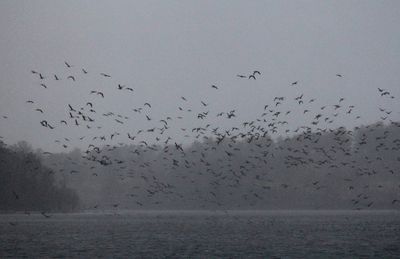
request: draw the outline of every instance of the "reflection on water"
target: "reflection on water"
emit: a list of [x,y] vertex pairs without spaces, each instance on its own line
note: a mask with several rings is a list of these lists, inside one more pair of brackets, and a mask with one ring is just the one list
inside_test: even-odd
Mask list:
[[292,211],[200,212],[191,211],[137,212],[126,211],[120,212],[65,214],[52,214],[49,219],[40,214],[22,215],[0,215],[0,258],[37,257],[77,257],[90,258],[94,257],[117,258],[167,258],[269,258],[273,257],[296,258],[334,258],[355,257],[400,258],[400,212],[388,211]]

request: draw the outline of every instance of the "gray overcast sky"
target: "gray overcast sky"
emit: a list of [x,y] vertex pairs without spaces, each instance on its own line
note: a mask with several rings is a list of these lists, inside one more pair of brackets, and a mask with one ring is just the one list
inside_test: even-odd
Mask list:
[[[378,106],[392,111],[391,120],[399,120],[400,74],[400,1],[181,1],[4,1],[0,2],[0,134],[5,142],[11,144],[24,139],[34,146],[53,151],[63,150],[54,140],[66,137],[73,141],[67,145],[85,147],[94,136],[108,135],[116,131],[122,136],[114,142],[126,142],[126,133],[163,125],[158,121],[168,116],[174,117],[168,133],[181,143],[185,134],[180,128],[202,126],[209,122],[214,127],[230,127],[244,121],[257,119],[263,111],[264,104],[272,104],[274,96],[285,96],[288,100],[278,109],[294,111],[286,118],[293,129],[300,125],[307,125],[321,106],[336,104],[341,96],[347,99],[343,106],[355,105],[354,115],[361,115],[361,119],[354,121],[354,116],[338,119],[332,127],[344,125],[348,127],[377,121],[381,115]],[[77,127],[70,120],[68,126],[61,125],[59,120],[68,119],[68,103],[76,108],[85,107],[87,101],[92,101],[97,112],[95,125],[102,125],[101,129]],[[109,111],[129,117],[123,126],[100,114]],[[305,101],[316,97],[315,102],[299,108],[293,99],[303,93]],[[262,73],[256,80],[240,79],[237,74],[248,74],[257,69]],[[231,120],[217,118],[215,114],[234,110],[238,117]],[[387,89],[395,98],[380,97],[377,87]],[[153,104],[151,109],[144,108],[142,114],[132,112],[133,108],[142,107],[145,102]],[[116,90],[119,83],[134,88],[134,93]],[[202,111],[210,111],[210,115],[202,122],[195,117]],[[57,128],[52,130],[42,127],[39,122],[45,119]],[[92,89],[104,92],[105,98],[89,94]],[[46,79],[40,80],[31,70],[42,72]],[[178,111],[178,105],[184,109],[192,109],[192,113]],[[303,116],[302,111],[307,108],[315,112]],[[112,75],[112,78],[100,77],[102,72]],[[68,75],[74,75],[77,81],[67,80]],[[55,81],[52,74],[56,74],[63,80]],[[143,139],[150,140],[155,136],[143,135]],[[68,62],[74,66],[68,69],[63,62]],[[85,76],[80,68],[85,68],[89,73]],[[86,136],[82,145],[77,139]],[[212,84],[218,85],[218,90],[210,88]],[[149,123],[143,114],[153,118]],[[293,81],[299,81],[298,85],[290,86]],[[44,109],[43,115],[34,109]],[[49,87],[45,90],[40,83],[44,83]],[[200,101],[209,105],[203,108]],[[189,101],[180,100],[181,95]],[[32,99],[34,104],[25,103]],[[175,119],[182,114],[183,119]]]

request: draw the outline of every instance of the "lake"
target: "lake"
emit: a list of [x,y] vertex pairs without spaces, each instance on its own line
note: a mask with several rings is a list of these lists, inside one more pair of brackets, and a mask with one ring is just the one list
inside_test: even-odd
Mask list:
[[0,214],[0,258],[184,258],[400,258],[400,211],[390,211],[215,211],[109,211],[101,213],[91,212],[68,214],[49,214],[49,219],[40,214]]

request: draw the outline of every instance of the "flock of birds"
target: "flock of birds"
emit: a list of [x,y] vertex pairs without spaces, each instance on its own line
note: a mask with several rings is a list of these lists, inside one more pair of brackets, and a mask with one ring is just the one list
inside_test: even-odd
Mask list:
[[[88,101],[79,105],[65,104],[66,116],[58,121],[54,121],[44,118],[38,123],[46,129],[56,131],[62,127],[80,127],[89,130],[96,129],[101,131],[103,127],[98,121],[104,120],[119,129],[126,129],[104,134],[89,134],[79,137],[79,141],[87,140],[91,142],[81,156],[91,165],[90,169],[96,170],[96,164],[103,166],[112,166],[115,171],[128,171],[128,176],[134,173],[129,167],[135,165],[143,170],[139,175],[148,186],[147,193],[151,197],[159,193],[173,193],[173,185],[162,181],[152,174],[152,163],[162,165],[167,172],[182,170],[197,172],[201,167],[215,179],[212,183],[216,187],[224,181],[234,188],[241,184],[241,179],[253,171],[266,171],[274,169],[269,161],[274,159],[275,153],[284,148],[287,153],[283,161],[284,168],[299,168],[303,166],[314,168],[347,168],[356,170],[359,175],[374,175],[376,171],[368,166],[372,158],[365,158],[365,166],[351,159],[352,151],[348,148],[349,139],[343,136],[352,136],[353,132],[343,127],[334,129],[330,127],[340,118],[347,120],[357,120],[361,118],[354,105],[348,104],[346,98],[340,97],[335,104],[315,107],[316,98],[307,98],[302,92],[293,98],[285,96],[275,96],[270,103],[264,105],[254,120],[244,120],[229,128],[218,125],[213,125],[206,119],[213,117],[222,120],[240,120],[236,109],[225,111],[213,111],[210,103],[204,100],[199,100],[202,108],[196,111],[190,104],[187,97],[181,95],[178,105],[178,116],[168,116],[156,119],[151,113],[152,105],[149,101],[131,110],[131,114],[125,115],[110,111],[100,111],[105,108],[97,103],[98,98],[103,99],[109,97],[100,89],[88,91]],[[32,70],[32,75],[39,80],[39,84],[46,90],[50,88],[53,81],[67,80],[75,84],[79,82],[80,78],[89,75],[90,71],[83,68],[77,68],[65,61],[66,75],[46,74],[40,71]],[[199,123],[189,128],[179,128],[184,137],[202,141],[202,150],[190,150],[169,134],[174,121],[184,119],[186,115]],[[292,129],[288,118],[294,111],[284,108],[287,104],[296,105],[300,114],[312,119],[305,125]],[[388,132],[377,140],[376,150],[391,149],[399,155],[400,139],[395,139],[391,147],[387,147]],[[130,150],[132,157],[128,162],[113,157],[111,152],[127,145],[135,145],[134,150]],[[130,122],[134,116],[141,116],[143,120],[152,123],[152,127],[139,129],[132,133]],[[393,111],[379,107],[382,121],[388,122],[392,126],[400,128],[400,123],[390,119]],[[288,135],[285,141],[297,142],[297,146],[276,146],[271,136]],[[256,70],[247,74],[237,74],[238,80],[256,80],[263,74]],[[160,160],[144,161],[138,158],[148,152],[160,152]],[[121,91],[125,94],[135,94],[134,88],[115,82],[115,91]],[[360,205],[363,200],[367,200],[366,207],[371,207],[374,203],[361,193],[352,201],[355,206]],[[326,146],[318,141],[326,134],[333,134],[334,145]],[[53,140],[66,149],[70,147],[71,137]],[[396,98],[386,89],[378,88],[378,94],[383,98]],[[213,190],[209,192],[210,197],[203,198],[220,206],[217,195]],[[107,73],[97,73],[98,77],[110,82],[113,77]],[[218,172],[210,162],[218,152],[217,161],[220,167]],[[244,154],[240,147],[241,142],[253,145]],[[317,180],[311,184],[316,190],[324,187]],[[47,111],[40,107],[33,107],[34,111],[46,115]],[[384,167],[383,170],[393,174],[398,168]],[[253,177],[261,182],[265,180],[265,175],[258,174]],[[221,91],[221,86],[210,85],[210,91]],[[295,81],[287,85],[299,89],[300,81]],[[368,138],[364,134],[358,144],[367,144]],[[348,162],[336,159],[339,153],[348,158]],[[251,196],[262,200],[262,195],[252,191]],[[33,100],[26,100],[29,105],[39,105]],[[290,184],[282,183],[280,188],[288,188]],[[400,203],[399,199],[393,199],[392,204]],[[136,200],[138,206],[143,206],[143,202]],[[76,170],[71,170],[70,174],[80,173]],[[341,80],[342,74],[333,75]],[[94,170],[93,177],[98,175]],[[43,154],[51,155],[50,151]],[[183,179],[189,176],[181,175]],[[371,127],[370,131],[377,130]],[[187,153],[191,152],[190,159]],[[221,152],[224,157],[220,157]],[[350,189],[355,187],[350,185]]]

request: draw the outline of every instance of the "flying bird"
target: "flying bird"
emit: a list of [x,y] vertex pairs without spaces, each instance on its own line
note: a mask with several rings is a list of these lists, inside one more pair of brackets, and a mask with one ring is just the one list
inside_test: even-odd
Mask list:
[[73,79],[71,80],[75,81],[75,77],[71,75],[66,78],[68,79]]
[[47,127],[48,126],[48,122],[45,120],[43,120],[40,122],[42,126]]
[[46,218],[50,218],[51,216],[46,214],[45,212],[41,212],[42,215]]
[[64,62],[67,67],[70,68],[72,67],[70,64],[65,61],[66,62]]
[[19,195],[13,190],[12,192],[16,200],[17,199],[18,200],[19,199]]
[[110,75],[103,73],[101,73],[99,74],[105,77],[112,77]]
[[76,110],[69,104],[68,104],[70,111],[72,111],[76,112]]

